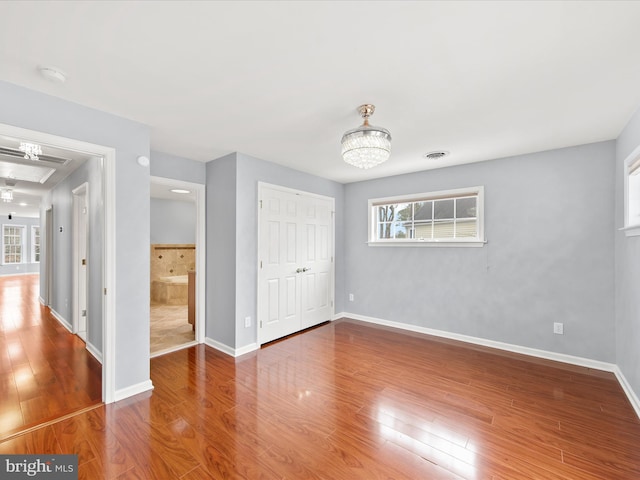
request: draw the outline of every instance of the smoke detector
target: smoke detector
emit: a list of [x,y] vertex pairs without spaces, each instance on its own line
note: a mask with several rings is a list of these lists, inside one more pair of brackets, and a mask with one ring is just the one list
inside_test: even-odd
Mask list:
[[47,66],[39,66],[38,69],[41,75],[46,79],[54,83],[64,83],[66,80],[66,74],[57,67]]

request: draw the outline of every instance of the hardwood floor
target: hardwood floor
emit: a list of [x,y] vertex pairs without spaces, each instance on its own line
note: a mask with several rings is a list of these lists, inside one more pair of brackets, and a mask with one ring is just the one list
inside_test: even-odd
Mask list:
[[0,453],[78,453],[80,478],[91,479],[346,479],[546,479],[640,479],[640,422],[612,374],[341,319],[235,359],[202,345],[151,359],[153,391],[101,407],[1,443]]
[[101,403],[101,364],[87,352],[84,342],[64,328],[39,301],[39,275],[23,275],[19,276],[0,277],[0,440],[18,432],[94,405]]

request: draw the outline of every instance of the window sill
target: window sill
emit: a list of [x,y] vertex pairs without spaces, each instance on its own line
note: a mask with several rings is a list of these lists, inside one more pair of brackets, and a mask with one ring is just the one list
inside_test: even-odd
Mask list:
[[379,241],[375,242],[371,241],[367,242],[368,246],[377,247],[464,247],[483,247],[487,242],[486,240],[482,241],[481,240],[459,241],[432,241],[409,241],[381,242]]
[[619,231],[624,231],[625,235],[628,237],[636,236],[640,236],[640,225],[630,225],[632,226],[627,226],[619,229]]

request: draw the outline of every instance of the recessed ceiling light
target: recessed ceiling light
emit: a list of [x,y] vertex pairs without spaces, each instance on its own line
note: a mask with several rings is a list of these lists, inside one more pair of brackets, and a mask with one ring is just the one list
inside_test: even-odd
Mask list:
[[28,204],[24,202],[20,202],[19,205],[20,206],[25,207],[23,206],[28,206]]
[[38,69],[41,75],[46,79],[54,83],[64,83],[66,80],[66,74],[62,71],[56,67],[50,66],[39,66]]
[[170,191],[174,193],[181,194],[188,194],[192,192],[190,190],[180,189],[171,189]]
[[423,157],[432,160],[439,159],[449,155],[449,151],[434,151],[423,154]]

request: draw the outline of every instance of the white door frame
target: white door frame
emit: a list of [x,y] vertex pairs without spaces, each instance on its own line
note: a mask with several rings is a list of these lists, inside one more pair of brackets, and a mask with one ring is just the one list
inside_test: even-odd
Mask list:
[[[80,332],[80,324],[82,315],[83,305],[86,312],[88,292],[87,288],[88,282],[88,266],[84,269],[85,273],[82,275],[82,264],[83,256],[80,252],[83,250],[85,262],[88,255],[89,221],[88,199],[89,197],[89,182],[85,182],[72,190],[73,200],[73,257],[72,261],[73,275],[73,300],[72,323],[72,333],[77,334]],[[84,292],[84,302],[81,301],[81,296]],[[82,243],[84,243],[84,249],[80,248]],[[85,331],[87,337],[88,325]],[[81,211],[86,208],[86,212]],[[85,311],[85,321],[87,320]],[[85,282],[83,286],[81,282]],[[82,339],[86,342],[86,338]]]
[[0,124],[0,135],[30,140],[36,143],[53,146],[60,148],[93,154],[98,157],[102,157],[102,189],[104,212],[103,245],[103,298],[102,307],[103,313],[102,378],[102,400],[106,403],[111,403],[115,401],[115,331],[116,327],[115,316],[115,259],[116,238],[115,225],[115,172],[116,152],[114,148],[90,143],[4,124]]
[[44,279],[44,286],[42,289],[44,292],[44,297],[41,297],[41,302],[46,306],[50,306],[52,299],[52,285],[53,281],[52,277],[53,265],[53,256],[51,252],[53,251],[53,206],[51,205],[45,208],[45,212],[43,234],[42,238],[44,247],[44,268],[45,272]]
[[[256,292],[257,296],[256,301],[256,336],[258,345],[264,344],[264,338],[261,338],[260,318],[261,312],[261,307],[260,296],[261,291],[260,278],[261,274],[260,263],[262,257],[260,249],[261,222],[264,209],[258,208],[258,226],[256,242],[258,246],[258,260],[256,280]],[[263,195],[263,189],[270,189],[325,200],[331,200],[335,210],[335,198],[331,197],[269,183],[258,181],[258,201],[261,202]],[[331,308],[331,319],[335,314],[335,214],[332,210],[331,217],[331,242],[330,246],[331,250],[331,275],[329,284]]]
[[196,221],[196,306],[195,333],[195,340],[198,344],[205,342],[205,313],[206,291],[206,256],[205,252],[206,212],[206,188],[204,184],[195,183],[162,177],[152,176],[151,181],[155,184],[164,185],[168,187],[185,189],[193,191],[195,195]]

